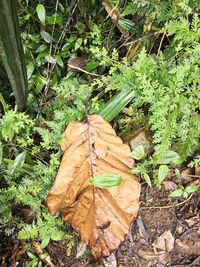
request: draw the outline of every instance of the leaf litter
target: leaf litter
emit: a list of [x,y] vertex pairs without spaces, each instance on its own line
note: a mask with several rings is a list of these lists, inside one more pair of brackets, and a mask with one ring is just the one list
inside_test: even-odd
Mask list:
[[[51,213],[55,215],[58,210],[65,221],[70,223],[80,234],[83,241],[91,247],[91,251],[94,259],[98,259],[107,256],[121,244],[129,230],[132,221],[136,218],[139,207],[140,185],[136,178],[130,172],[134,165],[134,160],[131,158],[129,146],[123,143],[112,128],[101,116],[90,115],[85,122],[73,122],[69,124],[65,132],[62,147],[64,153],[62,161],[53,187],[47,198],[47,205]],[[89,182],[92,178],[104,174],[113,174],[120,175],[122,179],[121,186],[109,188],[99,188],[94,186]]]

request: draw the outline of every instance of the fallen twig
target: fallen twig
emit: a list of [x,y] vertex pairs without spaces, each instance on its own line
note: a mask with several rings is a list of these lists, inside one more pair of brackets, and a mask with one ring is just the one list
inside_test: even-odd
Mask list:
[[184,204],[190,200],[192,198],[193,194],[191,194],[187,199],[179,203],[175,204],[168,205],[164,206],[149,206],[151,207],[147,206],[149,207],[145,206],[141,207],[141,209],[160,209],[171,208],[179,206]]

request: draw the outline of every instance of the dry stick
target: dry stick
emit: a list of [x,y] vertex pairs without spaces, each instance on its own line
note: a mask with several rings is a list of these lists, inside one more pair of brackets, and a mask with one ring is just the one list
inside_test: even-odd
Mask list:
[[146,206],[140,208],[142,209],[162,209],[176,207],[181,205],[189,201],[192,197],[194,193],[192,193],[189,198],[182,202],[175,204],[164,206],[157,206],[148,207]]
[[134,34],[130,35],[117,49],[118,50],[124,46],[125,44],[126,46],[127,41],[131,39],[131,36],[132,38]]
[[148,52],[148,57],[150,55],[153,48],[158,37],[160,33],[158,33],[155,37],[154,41],[150,48]]
[[147,39],[152,36],[160,33],[160,31],[158,31],[153,33],[152,33],[148,35],[141,37],[133,41],[127,43],[121,44],[127,46],[129,45],[132,45],[136,43],[144,40]]
[[166,34],[166,32],[164,32],[161,39],[158,50],[157,55],[158,56],[160,52],[163,41]]
[[78,70],[84,73],[98,77],[100,77],[102,76],[94,73],[92,73],[87,71],[79,67],[72,65],[68,64],[68,67]]
[[[55,29],[55,25],[57,16],[57,12],[59,0],[56,1],[55,11],[55,15],[53,27],[52,31],[52,35],[51,36],[53,41],[53,37]],[[51,55],[53,44],[53,42],[51,42],[49,54],[50,57]],[[48,61],[47,72],[47,77],[48,79],[49,71],[50,64]]]

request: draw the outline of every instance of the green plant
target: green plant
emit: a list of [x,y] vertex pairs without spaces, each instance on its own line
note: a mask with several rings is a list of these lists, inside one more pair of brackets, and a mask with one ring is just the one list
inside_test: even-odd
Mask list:
[[17,227],[21,228],[19,227],[23,228],[18,232],[18,239],[21,240],[39,240],[41,243],[41,248],[44,248],[49,244],[50,240],[58,241],[66,239],[70,240],[70,236],[66,234],[63,230],[63,225],[62,221],[57,218],[55,219],[47,212],[49,211],[43,211],[40,217],[37,218],[37,222],[33,222],[32,225],[28,224],[20,226]]
[[192,168],[193,167],[195,167],[200,166],[200,155],[197,156],[190,162],[188,166]]
[[179,185],[178,189],[175,189],[177,190],[171,192],[169,195],[169,197],[170,197],[174,198],[183,197],[187,199],[189,196],[191,194],[197,191],[199,187],[200,186],[194,185],[190,185],[186,187],[185,187],[181,185]]
[[160,166],[156,174],[154,179],[155,181],[156,186],[160,189],[161,189],[161,184],[168,174],[169,170],[168,166],[166,165],[160,165]]
[[[153,156],[159,158],[164,153],[170,150],[177,152],[179,156],[179,163],[183,162],[186,158],[199,148],[198,138],[200,133],[200,117],[198,113],[199,105],[199,81],[198,76],[199,68],[198,64],[199,58],[199,34],[200,30],[199,25],[199,19],[195,15],[191,24],[184,19],[170,22],[165,29],[170,37],[172,34],[174,37],[171,49],[171,54],[169,54],[169,48],[165,50],[156,57],[154,55],[148,56],[144,49],[139,55],[137,60],[131,65],[125,62],[120,64],[113,61],[111,67],[109,76],[103,78],[101,82],[106,87],[105,91],[114,90],[123,92],[127,87],[132,93],[132,104],[134,108],[142,108],[148,115],[148,123],[153,135],[153,140],[155,152]],[[188,38],[184,38],[187,33]],[[118,107],[118,102],[114,104]],[[176,59],[179,52],[178,60]]]
[[[52,240],[67,239],[69,250],[73,245],[73,239],[69,234],[69,229],[60,219],[49,216],[44,201],[56,175],[62,154],[60,146],[65,128],[71,121],[84,120],[88,114],[101,114],[108,122],[113,121],[118,132],[124,139],[145,129],[152,138],[151,150],[146,153],[146,147],[137,147],[132,154],[136,161],[136,166],[132,172],[138,175],[150,186],[154,184],[160,188],[165,177],[175,170],[176,176],[180,178],[180,166],[189,157],[193,157],[199,148],[200,121],[199,116],[199,62],[200,56],[199,49],[200,27],[197,1],[132,1],[109,1],[119,12],[118,21],[113,22],[99,1],[68,1],[65,6],[61,2],[47,1],[49,2],[41,1],[19,1],[18,8],[22,39],[26,63],[29,92],[26,113],[17,111],[5,85],[5,76],[1,71],[0,80],[0,187],[0,218],[1,230],[10,236],[13,230],[18,233],[18,238],[26,247],[29,257],[27,266],[42,266],[42,259],[34,255],[30,242],[35,239],[45,248]],[[198,189],[196,185],[184,187],[180,185],[170,196],[187,198]],[[85,60],[84,72],[72,71],[67,67],[70,60],[78,57]],[[23,210],[24,206],[35,215],[31,222],[27,222],[27,217],[15,212],[16,207]],[[200,161],[198,156],[190,162],[189,167],[198,166]],[[116,26],[118,22],[128,37],[124,39]],[[2,16],[2,20],[10,20],[9,16]],[[119,178],[113,181],[115,185],[120,183]],[[17,86],[18,90],[24,86]],[[99,182],[95,181],[98,187]]]
[[27,115],[24,113],[18,112],[15,110],[8,110],[0,120],[0,134],[3,140],[11,142],[14,138],[18,144],[25,146],[31,145],[33,141],[31,137],[31,131],[33,130],[34,124],[33,120]]
[[131,155],[134,159],[139,160],[143,158],[145,154],[144,147],[141,145],[139,145],[136,147],[135,148],[132,152]]

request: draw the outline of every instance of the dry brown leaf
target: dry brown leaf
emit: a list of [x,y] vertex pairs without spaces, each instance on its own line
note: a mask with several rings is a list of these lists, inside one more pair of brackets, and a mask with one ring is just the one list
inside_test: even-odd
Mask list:
[[176,248],[181,254],[190,256],[193,255],[200,256],[200,234],[197,229],[193,228],[189,229],[185,232],[182,235],[179,239],[176,239]]
[[87,63],[85,58],[79,57],[78,57],[71,59],[68,63],[68,71],[74,72],[78,71],[79,72],[81,70],[85,70],[86,64]]
[[[108,2],[110,1],[104,0],[102,2],[102,6],[104,7],[108,14],[111,18],[112,19],[117,22],[118,18],[119,20],[120,14],[120,13],[117,7],[118,6],[113,6],[113,5]],[[129,34],[124,28],[119,25],[119,23],[116,23],[116,25],[121,33],[122,33],[124,37],[128,38]]]
[[174,246],[174,238],[171,232],[172,231],[166,231],[160,236],[159,236],[157,240],[153,244],[154,249],[157,249],[169,252],[173,250]]
[[48,254],[44,256],[46,257],[41,256],[44,254],[43,248],[42,250],[41,245],[39,242],[35,241],[32,242],[32,247],[35,254],[40,257],[40,258],[46,265],[47,266],[52,267],[56,267],[53,263],[49,255]]
[[163,181],[163,185],[165,190],[168,191],[172,191],[176,190],[178,186],[177,185],[177,184],[171,181],[170,181],[166,180],[168,181]]
[[195,174],[196,176],[200,176],[200,166],[196,166],[195,169]]
[[[119,246],[128,232],[131,223],[136,216],[139,208],[140,185],[130,173],[130,170],[133,166],[134,162],[130,155],[130,148],[122,142],[110,125],[101,116],[93,115],[88,117],[86,122],[73,122],[69,124],[65,132],[65,140],[62,145],[62,148],[65,152],[53,187],[47,198],[47,205],[52,215],[60,211],[64,220],[70,223],[74,228],[80,232],[83,241],[90,245],[95,259],[108,255]],[[121,175],[123,181],[120,187],[115,187],[107,189],[103,189],[95,187],[90,184],[90,179],[98,175],[105,174],[114,174]]]

